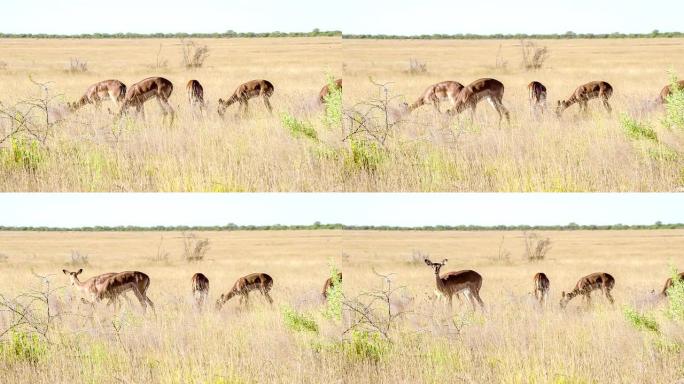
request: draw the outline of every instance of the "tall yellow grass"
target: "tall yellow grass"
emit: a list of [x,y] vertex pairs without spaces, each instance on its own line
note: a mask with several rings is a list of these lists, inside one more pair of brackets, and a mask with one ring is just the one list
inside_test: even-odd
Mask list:
[[[39,284],[33,274],[52,275],[52,286],[66,286],[52,297],[54,308],[72,313],[55,321],[46,353],[32,363],[9,352],[0,359],[3,383],[101,382],[220,383],[306,382],[405,383],[465,382],[470,383],[671,383],[682,378],[684,334],[680,325],[658,315],[662,325],[662,337],[633,329],[622,314],[625,305],[659,314],[663,307],[649,291],[661,289],[671,265],[684,265],[684,259],[676,250],[684,247],[684,232],[680,230],[649,231],[583,231],[539,233],[552,239],[553,247],[544,262],[526,262],[521,232],[394,232],[358,231],[209,232],[196,234],[211,241],[206,261],[192,264],[182,261],[182,238],[178,233],[51,233],[1,232],[0,238],[5,261],[0,264],[0,293],[10,298]],[[375,359],[334,347],[351,336],[343,334],[346,319],[338,323],[323,318],[320,294],[331,259],[344,274],[344,292],[347,297],[378,288],[381,282],[372,270],[393,274],[393,286],[405,286],[392,305],[407,312],[391,332],[392,343]],[[69,286],[61,268],[78,269],[67,264],[72,248],[90,256],[83,277],[107,271],[139,269],[151,277],[149,296],[156,305],[156,314],[141,315],[136,303],[124,305],[117,313],[100,303],[94,311],[79,303],[78,296]],[[210,308],[200,315],[191,308],[190,276],[200,270],[210,278],[210,303],[229,288],[237,277],[254,271],[267,272],[274,278],[273,308],[254,295],[251,309],[239,308],[237,302],[229,302],[218,314]],[[449,258],[445,271],[473,268],[483,275],[482,295],[487,311],[471,314],[466,305],[455,302],[453,312],[432,298],[435,287],[432,270],[412,256],[420,254],[436,259]],[[581,275],[602,270],[616,277],[614,308],[596,293],[593,308],[585,309],[577,298],[564,312],[557,308],[561,290],[570,290]],[[287,329],[281,311],[283,305],[308,314],[320,325],[319,335]],[[551,280],[551,294],[547,308],[539,308],[531,295],[533,274],[544,270]],[[510,261],[498,259],[500,249],[510,252]],[[168,255],[168,261],[153,261],[160,250]]]

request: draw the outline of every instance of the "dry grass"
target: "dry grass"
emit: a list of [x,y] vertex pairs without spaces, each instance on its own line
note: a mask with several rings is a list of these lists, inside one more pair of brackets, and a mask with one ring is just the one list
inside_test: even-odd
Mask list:
[[[52,130],[52,136],[41,150],[39,163],[33,168],[11,160],[0,161],[1,191],[290,191],[340,189],[340,175],[329,171],[340,167],[335,156],[327,157],[319,153],[336,151],[341,133],[322,124],[323,110],[317,104],[318,92],[326,82],[327,75],[340,76],[340,38],[274,38],[270,39],[195,39],[196,44],[208,47],[210,54],[202,68],[187,71],[183,64],[180,40],[111,40],[3,40],[0,55],[7,60],[7,70],[0,72],[0,101],[7,105],[37,94],[28,76],[42,82],[51,81],[51,92],[64,95],[64,102],[78,99],[90,83],[115,77],[128,85],[149,76],[158,75],[166,77],[175,84],[170,100],[177,113],[177,122],[170,128],[162,124],[159,108],[153,100],[146,105],[147,123],[132,121],[115,124],[106,109],[114,106],[106,102],[100,112],[89,106],[66,118]],[[216,112],[218,98],[228,98],[238,85],[249,80],[263,78],[272,81],[276,89],[271,101],[274,108],[273,117],[268,114],[261,100],[250,102],[250,117],[236,118],[237,105],[228,110],[226,121],[220,120]],[[209,102],[208,115],[204,120],[195,120],[187,104],[186,83],[191,79],[197,79],[204,85],[205,99]],[[287,113],[313,123],[322,144],[294,137],[281,124],[280,113]],[[72,56],[88,61],[88,73],[70,74],[63,70]],[[156,70],[157,61],[168,61],[168,66]],[[8,128],[6,122],[0,122],[0,133]],[[6,152],[9,141],[1,145]]]
[[[446,80],[455,80],[465,84],[482,77],[494,77],[505,83],[504,103],[511,112],[512,125],[499,127],[494,111],[485,101],[479,105],[475,121],[471,123],[467,113],[455,120],[436,116],[431,106],[423,106],[393,130],[393,136],[386,144],[385,160],[370,173],[356,175],[347,189],[378,191],[673,191],[684,187],[684,133],[663,128],[659,122],[664,111],[651,103],[669,80],[667,71],[672,70],[684,78],[684,39],[594,40],[554,40],[537,42],[538,46],[548,46],[550,57],[541,70],[528,72],[521,67],[522,57],[519,41],[425,41],[345,40],[343,47],[346,108],[379,95],[378,88],[369,81],[369,77],[380,83],[390,83],[391,94],[400,96],[410,104],[431,84]],[[559,121],[552,112],[538,120],[529,114],[526,85],[533,80],[540,81],[548,87],[549,107],[553,110],[556,100],[567,98],[578,85],[594,80],[606,80],[614,86],[615,92],[611,101],[614,110],[612,116],[607,116],[599,102],[592,102],[590,116],[579,116],[575,105]],[[634,141],[626,136],[619,122],[621,112],[652,123],[663,145]],[[426,63],[427,73],[409,75],[406,70],[411,59]],[[506,60],[507,66],[496,65]]]
[[[56,294],[55,305],[84,316],[68,315],[54,324],[53,341],[46,354],[32,364],[21,360],[0,360],[4,383],[100,382],[223,383],[291,382],[418,383],[453,382],[478,383],[671,383],[684,377],[683,335],[681,327],[664,321],[663,337],[653,337],[629,326],[620,308],[628,304],[640,308],[652,308],[650,289],[661,289],[671,264],[682,267],[684,259],[676,250],[684,248],[684,230],[645,231],[543,232],[539,236],[552,238],[554,246],[544,262],[530,263],[525,260],[523,234],[518,232],[371,232],[307,231],[261,232],[209,232],[196,234],[212,242],[204,263],[183,262],[183,239],[180,233],[0,233],[1,252],[8,257],[0,266],[0,292],[7,297],[28,290],[34,280],[31,273],[56,274],[52,281],[59,285],[67,283],[67,277],[58,272],[67,265],[72,248],[90,255],[85,277],[105,271],[133,269],[145,271],[152,279],[149,295],[157,306],[156,315],[142,316],[136,306],[125,305],[115,317],[102,305],[92,314],[68,287]],[[378,287],[379,281],[371,271],[394,272],[394,285],[406,285],[406,297],[400,301],[410,312],[391,334],[393,343],[376,361],[330,347],[342,339],[343,324],[335,324],[318,315],[320,292],[332,257],[343,271],[346,296]],[[428,298],[435,288],[432,271],[423,264],[408,262],[417,249],[435,259],[448,258],[447,270],[474,268],[484,276],[482,295],[488,310],[471,316],[464,306],[456,304],[453,313]],[[202,270],[211,280],[210,302],[227,290],[238,276],[255,271],[269,272],[274,279],[274,307],[268,307],[263,300],[256,300],[249,310],[239,309],[236,302],[229,302],[219,314],[209,310],[200,316],[191,309],[190,276]],[[595,271],[608,271],[616,277],[615,308],[598,296],[591,311],[583,308],[577,300],[562,312],[557,305],[561,290],[569,290],[580,276]],[[286,328],[279,308],[286,304],[311,314],[321,326],[320,335],[297,333]],[[532,275],[542,270],[551,278],[551,298],[547,309],[539,309],[531,297]],[[501,237],[507,238],[504,247],[512,253],[510,262],[495,261]],[[163,251],[170,255],[166,263],[155,262],[160,236],[164,236]]]

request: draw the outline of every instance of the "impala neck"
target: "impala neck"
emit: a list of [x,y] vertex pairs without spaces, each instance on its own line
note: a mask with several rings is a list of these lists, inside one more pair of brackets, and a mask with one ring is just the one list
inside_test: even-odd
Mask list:
[[436,284],[438,288],[438,289],[443,290],[445,287],[444,282],[440,276],[439,272],[440,270],[440,268],[436,268],[435,271]]

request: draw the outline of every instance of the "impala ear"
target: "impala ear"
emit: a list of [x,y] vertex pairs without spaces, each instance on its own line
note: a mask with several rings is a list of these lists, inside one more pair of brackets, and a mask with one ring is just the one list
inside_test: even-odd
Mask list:
[[224,101],[221,97],[218,101],[218,102],[222,104]]
[[564,290],[562,293],[562,298],[565,298],[566,297],[566,293]]
[[66,275],[70,274],[68,273],[70,272],[64,269],[61,271]]
[[442,262],[442,264],[447,264],[445,263],[449,260],[447,259],[443,259]]
[[82,273],[83,271],[82,267],[81,269],[78,270],[75,274],[76,276]]
[[429,266],[433,265],[432,264],[432,263],[428,258],[424,258],[425,265],[426,263]]

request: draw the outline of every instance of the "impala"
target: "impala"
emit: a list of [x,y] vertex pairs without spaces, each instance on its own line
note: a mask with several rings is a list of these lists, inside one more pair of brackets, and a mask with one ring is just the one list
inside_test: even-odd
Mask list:
[[[673,278],[669,277],[666,281],[663,289],[661,293],[662,298],[667,296],[667,291],[671,288],[673,287],[674,283]],[[677,276],[679,281],[684,281],[684,272],[680,272]]]
[[[667,103],[667,99],[670,95],[672,91],[672,84],[668,84],[662,88],[659,98],[659,102],[664,104]],[[677,88],[680,90],[684,90],[684,80],[681,80],[677,82]]]
[[461,83],[454,81],[444,81],[432,85],[425,89],[419,98],[412,104],[410,106],[404,103],[404,107],[408,113],[422,106],[428,104],[432,104],[435,109],[438,113],[441,113],[439,106],[442,101],[447,101],[453,107],[455,107],[458,96],[464,87]]
[[201,310],[208,296],[209,288],[209,280],[204,274],[200,273],[196,273],[192,276],[191,280],[193,296],[194,297],[197,308]]
[[269,100],[274,91],[274,87],[271,82],[264,80],[252,80],[241,85],[237,88],[231,97],[226,100],[219,99],[218,113],[222,118],[225,113],[225,110],[234,103],[239,103],[243,114],[247,113],[248,105],[248,100],[255,97],[262,97],[263,101],[270,113],[272,113],[272,107]]
[[597,98],[601,99],[604,106],[608,113],[611,113],[612,109],[608,101],[613,92],[613,87],[608,83],[604,81],[593,81],[577,87],[573,93],[568,99],[557,102],[557,106],[556,113],[559,118],[562,115],[563,111],[576,103],[579,103],[580,112],[587,112],[587,105],[589,100]]
[[474,271],[470,270],[464,270],[446,273],[440,276],[439,271],[445,264],[449,260],[445,259],[440,263],[431,262],[427,257],[423,260],[426,264],[434,269],[437,289],[448,299],[449,306],[452,307],[452,297],[455,293],[457,295],[462,292],[469,299],[474,311],[476,307],[475,300],[483,308],[484,304],[479,295],[479,292],[482,285],[482,279],[481,275]]
[[547,91],[546,87],[541,83],[537,81],[533,81],[528,84],[528,91],[530,107],[530,112],[534,115],[538,112],[543,114],[546,109]]
[[550,282],[547,276],[542,272],[535,274],[533,279],[534,285],[534,294],[536,299],[543,305],[545,302],[548,296],[550,286]]
[[116,104],[121,104],[124,100],[126,92],[126,85],[120,81],[116,80],[106,80],[90,85],[83,95],[78,101],[71,103],[72,102],[67,103],[68,108],[73,112],[86,105],[87,104],[93,104],[99,109],[101,102],[107,99],[109,99]]
[[[329,88],[330,84],[327,84],[320,90],[319,95],[319,102],[322,104],[326,103],[326,99],[329,95],[330,94],[330,90]],[[333,83],[335,89],[342,90],[342,79],[336,79]]]
[[610,292],[614,288],[615,280],[609,273],[598,272],[600,273],[595,273],[582,277],[577,283],[574,289],[570,292],[566,294],[566,292],[562,292],[562,298],[560,302],[561,308],[565,308],[570,300],[579,295],[582,295],[589,306],[591,302],[591,292],[595,290],[601,290],[612,305],[615,302]]
[[325,280],[323,289],[322,294],[325,299],[327,299],[328,294],[328,290],[332,287],[333,287],[338,283],[342,284],[342,273],[338,271],[337,276],[334,280],[332,276]]
[[127,91],[123,104],[119,112],[119,117],[125,114],[131,108],[135,108],[137,113],[144,117],[144,103],[151,99],[155,98],[159,104],[165,119],[170,114],[171,123],[173,123],[175,113],[168,100],[173,91],[173,84],[168,80],[162,77],[150,77],[133,84]]
[[219,310],[222,306],[224,304],[235,296],[240,294],[240,305],[244,301],[247,306],[249,292],[256,290],[262,293],[271,305],[273,301],[269,294],[273,284],[273,279],[268,274],[262,273],[253,273],[240,278],[236,281],[230,291],[226,294],[221,294],[220,298],[216,303],[216,309]]
[[98,302],[104,299],[108,300],[107,306],[119,300],[118,297],[128,291],[132,291],[138,299],[144,311],[146,311],[148,305],[154,309],[152,301],[148,298],[146,293],[150,283],[150,279],[146,274],[136,271],[130,271],[105,274],[93,277],[83,282],[79,280],[78,275],[82,273],[84,269],[80,269],[74,273],[63,269],[64,274],[69,276],[71,284],[79,290],[83,294],[89,297],[91,302]]
[[490,78],[483,78],[474,81],[467,86],[463,88],[459,94],[454,107],[449,113],[459,114],[467,108],[471,110],[471,116],[474,117],[477,104],[483,99],[487,99],[499,115],[499,124],[504,116],[510,124],[510,114],[503,104],[504,86],[500,81]]
[[202,85],[196,80],[190,80],[187,84],[188,101],[193,112],[198,110],[202,113],[206,106],[204,99],[204,93]]

